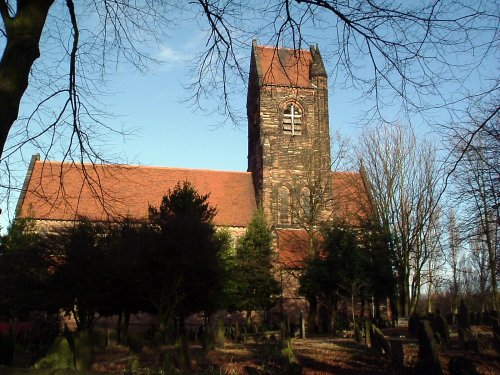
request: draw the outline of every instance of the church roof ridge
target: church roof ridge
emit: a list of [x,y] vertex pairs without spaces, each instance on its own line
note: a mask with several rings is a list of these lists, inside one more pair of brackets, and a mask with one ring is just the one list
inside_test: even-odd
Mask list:
[[148,165],[142,164],[114,163],[106,164],[87,162],[80,163],[80,162],[65,161],[37,160],[34,162],[38,164],[61,165],[73,165],[77,167],[82,166],[97,167],[109,169],[114,167],[119,168],[128,169],[159,169],[164,170],[187,171],[191,171],[223,173],[246,174],[250,174],[252,173],[247,171],[225,170],[221,170],[205,168],[178,167],[166,166]]
[[309,49],[301,48],[297,49],[288,47],[282,47],[266,45],[256,45],[257,48],[262,48],[274,50],[282,50],[293,51],[291,52],[297,51],[301,53],[304,53],[311,54],[311,52]]

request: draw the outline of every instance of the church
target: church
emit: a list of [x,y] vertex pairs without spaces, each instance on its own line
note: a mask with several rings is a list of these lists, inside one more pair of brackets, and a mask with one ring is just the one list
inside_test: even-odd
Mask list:
[[247,98],[248,133],[248,168],[246,172],[124,165],[82,164],[39,160],[38,156],[32,157],[16,210],[16,217],[33,219],[38,230],[48,230],[51,226],[66,224],[85,216],[94,221],[112,222],[125,217],[147,220],[149,206],[158,206],[163,196],[180,181],[190,181],[201,195],[210,193],[209,203],[219,210],[213,222],[218,226],[228,228],[235,237],[243,234],[257,207],[262,207],[273,230],[277,267],[284,292],[280,299],[281,310],[285,305],[292,315],[307,308],[304,300],[295,294],[294,270],[299,269],[304,256],[314,250],[314,228],[324,222],[339,220],[355,223],[367,214],[370,204],[363,175],[356,172],[332,172],[331,167],[331,154],[328,95],[328,78],[318,46],[311,46],[309,50],[297,50],[258,45],[255,40],[252,45]]

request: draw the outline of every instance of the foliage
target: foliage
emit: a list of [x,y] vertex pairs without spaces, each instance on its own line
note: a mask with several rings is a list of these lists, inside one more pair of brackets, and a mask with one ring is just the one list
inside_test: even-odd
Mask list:
[[79,330],[84,330],[92,327],[97,317],[97,313],[100,308],[107,304],[111,295],[109,287],[110,283],[110,276],[108,264],[106,260],[106,244],[105,240],[109,229],[101,224],[91,222],[86,219],[81,219],[72,225],[60,227],[48,236],[47,243],[52,252],[57,258],[57,265],[52,279],[51,292],[57,296],[60,306],[68,314],[73,314]]
[[368,284],[366,256],[361,248],[355,230],[344,224],[336,224],[331,227],[326,229],[324,237],[325,238],[323,251],[317,256],[310,258],[306,265],[305,270],[299,279],[300,283],[299,293],[305,296],[309,296],[314,295],[323,300],[329,302],[332,309],[333,314],[336,310],[336,305],[342,295],[354,299],[358,295],[362,287]]
[[53,299],[47,292],[48,285],[54,265],[54,258],[45,245],[45,236],[34,231],[34,225],[32,221],[23,219],[17,219],[10,226],[7,234],[0,239],[0,286],[0,315],[16,318],[24,318],[30,310],[44,310],[53,311],[58,307],[53,304]]
[[362,222],[358,235],[361,248],[362,255],[365,259],[366,273],[366,277],[368,281],[363,287],[365,295],[369,296],[373,296],[377,309],[375,318],[379,318],[379,313],[378,309],[379,303],[387,297],[394,298],[396,291],[396,279],[392,267],[392,258],[387,243],[387,235],[374,218],[369,217]]
[[[144,297],[142,282],[144,275],[148,273],[146,266],[146,260],[144,256],[145,249],[151,248],[154,243],[154,234],[149,224],[134,221],[127,218],[120,222],[113,224],[113,228],[106,238],[106,257],[105,261],[110,279],[108,284],[109,296],[106,305],[98,309],[101,315],[119,315],[121,323],[126,330],[129,315],[140,311],[151,312],[153,307]],[[121,322],[124,316],[125,322]],[[117,328],[121,330],[122,326]]]
[[231,272],[230,308],[246,311],[262,310],[268,308],[272,305],[272,295],[279,293],[279,286],[272,273],[272,259],[273,253],[271,233],[269,225],[261,208],[255,212],[244,236],[240,238],[237,244]]
[[14,222],[6,236],[2,238],[0,251],[0,280],[4,286],[0,291],[0,313],[16,316],[31,310],[50,309],[56,311],[59,307],[75,318],[78,330],[91,329],[99,315],[117,315],[125,317],[125,329],[130,314],[140,311],[159,313],[165,328],[177,318],[181,324],[184,318],[192,313],[204,311],[208,315],[222,306],[224,285],[228,279],[227,264],[231,237],[227,231],[217,232],[212,220],[217,210],[208,205],[208,195],[199,195],[189,182],[179,183],[165,196],[159,209],[150,207],[150,222],[140,223],[126,219],[122,222],[105,225],[82,218],[70,225],[55,227],[51,233],[42,234],[35,232],[30,221],[20,220]]
[[217,307],[222,300],[222,295],[224,275],[223,252],[226,243],[223,237],[217,235],[215,227],[212,222],[217,210],[208,204],[209,195],[200,195],[188,181],[178,184],[164,196],[159,208],[150,207],[150,222],[154,227],[156,239],[154,245],[146,251],[148,275],[144,281],[145,289],[148,297],[157,310],[164,325],[170,324],[174,317],[178,318],[181,326],[184,318],[193,313],[202,311],[211,312]]

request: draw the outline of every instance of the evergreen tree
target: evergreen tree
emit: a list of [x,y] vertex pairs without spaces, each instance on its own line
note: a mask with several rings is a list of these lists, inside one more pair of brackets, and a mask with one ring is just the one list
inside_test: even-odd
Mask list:
[[272,260],[273,252],[271,232],[268,224],[262,209],[260,209],[255,212],[244,236],[239,239],[236,250],[233,267],[232,288],[231,292],[232,296],[232,307],[236,309],[246,311],[248,321],[252,311],[267,309],[272,305],[272,295],[279,293],[279,284],[275,279],[272,272]]
[[146,254],[148,274],[144,280],[147,295],[159,314],[163,331],[176,319],[180,330],[184,329],[184,319],[192,313],[214,311],[222,302],[224,272],[223,253],[225,242],[222,237],[217,235],[215,225],[211,222],[217,211],[208,202],[209,195],[200,195],[190,182],[185,181],[176,185],[163,199],[159,208],[149,207],[150,222],[154,227],[156,242]]
[[327,302],[330,306],[332,329],[335,330],[337,306],[341,297],[349,297],[353,304],[360,292],[362,287],[368,284],[367,273],[367,265],[366,256],[360,246],[355,231],[349,226],[343,224],[332,226],[325,231],[324,238],[323,251],[317,256],[312,257],[307,263],[304,271],[299,280],[300,282],[299,293],[309,298],[315,295],[317,299]]
[[54,260],[44,242],[44,236],[34,231],[34,225],[32,221],[25,219],[16,219],[8,229],[8,233],[0,238],[0,315],[20,319],[26,319],[30,310],[40,310],[55,311],[53,300],[48,292],[48,284],[54,264]]
[[67,314],[71,313],[76,321],[78,330],[92,329],[97,317],[97,312],[108,307],[112,296],[110,267],[107,261],[106,252],[106,239],[109,234],[109,228],[102,224],[91,222],[84,218],[71,225],[58,228],[46,239],[47,245],[55,256],[57,265],[54,269],[51,290],[61,307]]
[[106,262],[110,276],[109,289],[110,297],[106,304],[98,311],[102,315],[109,316],[118,315],[117,323],[118,339],[126,336],[131,314],[139,312],[153,312],[152,306],[144,296],[142,282],[143,276],[149,272],[146,268],[146,264],[144,254],[146,249],[151,248],[154,240],[153,232],[148,222],[138,222],[127,218],[120,222],[113,224],[113,229],[106,238]]

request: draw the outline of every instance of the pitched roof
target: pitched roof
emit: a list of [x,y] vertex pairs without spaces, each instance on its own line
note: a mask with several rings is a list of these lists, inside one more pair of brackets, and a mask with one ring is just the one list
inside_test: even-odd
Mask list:
[[355,172],[332,172],[333,202],[332,201],[333,212],[333,219],[354,225],[358,225],[361,219],[365,219],[372,211],[372,207],[365,182],[361,173]]
[[127,216],[139,219],[147,218],[149,205],[159,206],[162,197],[180,181],[190,181],[201,195],[210,193],[209,202],[219,210],[214,220],[215,225],[230,226],[247,226],[256,207],[255,196],[251,173],[173,168],[120,165],[94,165],[90,164],[78,165],[73,163],[45,162],[39,160],[34,162],[31,174],[27,175],[26,193],[22,196],[17,217],[28,217],[45,220],[74,220],[84,216],[92,220],[103,221],[112,220]]
[[312,255],[309,251],[309,240],[308,233],[303,229],[278,229],[276,232],[276,236],[278,255],[278,264],[284,268],[293,269],[302,268],[306,259]]
[[268,46],[258,46],[254,42],[253,51],[261,84],[268,85],[275,85],[301,87],[311,87],[310,75],[313,58],[311,51],[305,50],[298,50],[283,48],[279,48]]

